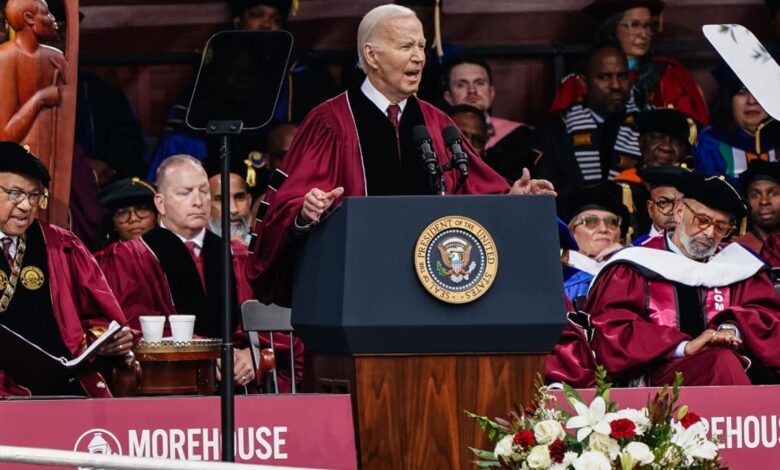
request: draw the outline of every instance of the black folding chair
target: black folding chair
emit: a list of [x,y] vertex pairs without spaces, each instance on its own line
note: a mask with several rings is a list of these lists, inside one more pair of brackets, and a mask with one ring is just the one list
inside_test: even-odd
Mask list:
[[[270,350],[275,354],[273,334],[277,332],[287,333],[289,337],[290,357],[291,391],[296,394],[295,365],[295,359],[293,341],[293,328],[291,324],[291,310],[274,304],[266,305],[256,300],[250,300],[243,303],[241,307],[243,328],[249,336],[253,361],[256,370],[260,370],[260,353],[262,348],[260,342],[259,332],[269,332]],[[273,367],[272,373],[274,393],[279,393],[277,372],[277,368]]]

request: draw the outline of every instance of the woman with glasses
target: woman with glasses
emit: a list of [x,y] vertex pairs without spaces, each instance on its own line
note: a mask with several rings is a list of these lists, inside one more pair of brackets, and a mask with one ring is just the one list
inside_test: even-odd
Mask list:
[[[661,30],[659,18],[666,4],[660,0],[597,0],[583,10],[601,21],[596,38],[597,42],[618,46],[627,56],[631,77],[633,82],[632,89],[633,97],[640,110],[672,107],[689,115],[702,125],[707,125],[709,118],[707,108],[701,91],[688,70],[676,60],[666,57],[657,56],[652,53],[653,36]],[[558,112],[581,100],[585,92],[585,85],[575,74],[565,78],[555,97],[551,108],[551,112]]]
[[733,186],[737,186],[739,174],[746,170],[750,161],[756,159],[767,161],[778,161],[775,147],[778,143],[778,132],[780,125],[769,117],[767,113],[734,73],[724,62],[711,72],[719,86],[713,103],[712,124],[701,131],[697,144],[693,150],[696,171],[709,175],[724,175]]
[[562,260],[564,267],[564,288],[569,298],[576,302],[578,298],[587,294],[588,286],[603,262],[615,252],[623,247],[628,228],[628,211],[619,199],[609,190],[607,184],[595,187],[587,187],[574,192],[571,197],[568,207],[568,225],[578,246],[578,251],[562,250]]
[[139,178],[135,177],[117,181],[105,188],[98,196],[98,203],[108,209],[108,215],[104,222],[104,229],[106,245],[118,241],[125,241],[138,239],[145,233],[155,227],[157,223],[157,211],[154,204],[155,187]]

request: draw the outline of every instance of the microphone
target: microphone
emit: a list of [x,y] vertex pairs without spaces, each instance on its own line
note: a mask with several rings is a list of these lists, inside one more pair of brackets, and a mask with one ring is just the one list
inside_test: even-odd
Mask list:
[[457,128],[453,125],[449,125],[442,130],[442,136],[445,142],[452,152],[452,158],[451,165],[458,168],[460,175],[458,186],[461,186],[465,181],[468,175],[469,156],[463,150],[461,146],[462,142],[460,134]]
[[433,150],[431,144],[432,140],[428,130],[425,125],[418,125],[413,128],[412,133],[413,139],[422,159],[423,165],[429,175],[433,176],[437,176],[440,170],[438,166],[438,159]]
[[423,166],[430,177],[430,185],[433,192],[440,195],[446,194],[446,184],[442,175],[442,171],[438,163],[438,158],[433,150],[431,137],[428,130],[424,124],[413,127],[412,134],[413,139],[421,157]]

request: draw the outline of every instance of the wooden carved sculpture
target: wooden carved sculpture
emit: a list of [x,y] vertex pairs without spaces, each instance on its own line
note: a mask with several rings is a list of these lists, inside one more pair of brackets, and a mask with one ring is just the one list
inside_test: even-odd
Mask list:
[[[67,14],[67,52],[41,44],[57,34],[57,26],[45,0],[8,0],[5,10],[7,22],[14,32],[14,38],[0,45],[0,140],[17,142],[29,146],[30,150],[42,160],[52,174],[48,220],[62,226],[66,226],[69,195],[74,126],[75,122],[75,101],[76,61],[68,59],[76,57],[78,43],[77,38],[78,25],[77,15]],[[77,2],[66,1],[66,12],[78,12]]]

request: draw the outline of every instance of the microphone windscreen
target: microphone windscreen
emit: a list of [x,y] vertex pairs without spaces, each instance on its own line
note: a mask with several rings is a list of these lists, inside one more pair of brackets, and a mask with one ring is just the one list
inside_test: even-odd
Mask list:
[[442,130],[442,136],[445,141],[447,145],[451,145],[453,142],[462,140],[460,134],[457,128],[453,125],[449,125]]
[[426,140],[430,141],[431,137],[427,128],[425,125],[418,125],[413,128],[412,133],[413,139],[415,144],[419,146],[422,142]]

